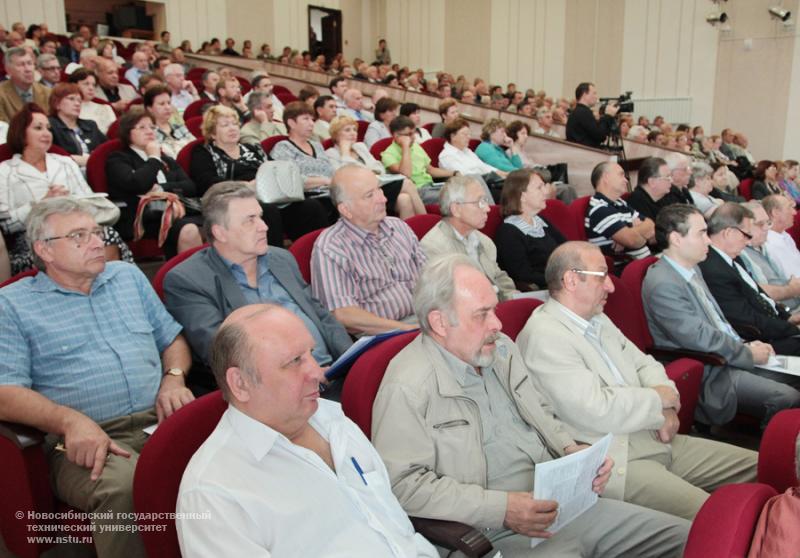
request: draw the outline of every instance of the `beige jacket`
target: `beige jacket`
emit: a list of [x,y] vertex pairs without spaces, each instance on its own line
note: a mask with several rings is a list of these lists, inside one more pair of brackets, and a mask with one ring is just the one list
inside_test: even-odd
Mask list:
[[[23,102],[13,85],[12,81],[9,79],[0,83],[0,120],[10,122],[11,118],[22,108]],[[45,111],[49,111],[48,100],[49,102],[50,89],[39,83],[33,83],[33,102]]]
[[[483,434],[477,405],[465,396],[433,339],[422,333],[392,360],[383,379],[373,406],[372,441],[387,467],[394,492],[406,512],[413,516],[459,521],[478,528],[501,528],[505,517],[507,498],[506,492],[487,489],[487,466],[483,448]],[[574,443],[536,389],[516,346],[508,337],[502,336],[497,342],[497,369],[505,389],[523,420],[539,432],[543,443],[554,457],[562,456],[564,448]]]
[[645,458],[669,452],[671,447],[656,440],[653,431],[663,426],[662,404],[657,392],[647,386],[665,385],[677,390],[660,363],[643,353],[616,328],[607,316],[600,314],[602,344],[627,385],[620,386],[596,349],[586,340],[580,327],[562,312],[555,300],[551,299],[535,311],[517,338],[519,349],[535,380],[536,387],[552,403],[556,416],[566,424],[572,437],[580,442],[593,443],[609,432],[615,435],[609,453],[615,463],[613,474],[603,494],[608,497],[623,500],[630,447],[635,446],[636,458]]
[[262,123],[252,118],[249,122],[242,126],[241,131],[240,142],[250,144],[255,144],[275,135],[287,135],[285,126],[281,123],[277,122],[270,122],[266,121]]
[[[497,263],[497,250],[492,240],[480,231],[476,231],[480,240],[478,252],[479,256],[479,266],[495,287],[500,300],[509,300],[517,291],[513,281],[506,272],[501,269]],[[420,243],[429,261],[436,257],[456,253],[468,255],[464,245],[455,235],[455,231],[444,218],[424,236]]]

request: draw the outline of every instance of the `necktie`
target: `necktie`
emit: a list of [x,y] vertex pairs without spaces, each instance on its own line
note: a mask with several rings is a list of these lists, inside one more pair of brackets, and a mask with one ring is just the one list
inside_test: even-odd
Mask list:
[[716,308],[705,289],[702,281],[696,272],[689,281],[689,285],[706,313],[719,330],[738,341],[743,341],[732,327]]

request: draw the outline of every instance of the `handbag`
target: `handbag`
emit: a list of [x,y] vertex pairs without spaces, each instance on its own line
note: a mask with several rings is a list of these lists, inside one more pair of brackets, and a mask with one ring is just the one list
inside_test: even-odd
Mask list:
[[260,165],[255,178],[256,184],[256,194],[259,201],[265,203],[287,203],[305,200],[304,191],[304,182],[298,166],[290,161],[266,161]]
[[91,208],[95,220],[99,225],[108,226],[114,225],[120,219],[120,208],[107,198],[107,194],[103,193],[95,193],[91,194],[75,196]]

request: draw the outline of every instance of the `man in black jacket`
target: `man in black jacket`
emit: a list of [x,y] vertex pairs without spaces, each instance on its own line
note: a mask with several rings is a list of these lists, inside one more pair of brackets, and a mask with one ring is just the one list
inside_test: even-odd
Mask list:
[[566,127],[566,136],[568,141],[578,143],[598,149],[606,139],[615,124],[615,116],[620,108],[614,101],[606,106],[605,113],[598,121],[595,117],[591,109],[598,101],[597,91],[593,83],[583,82],[576,87],[577,106],[569,116]]

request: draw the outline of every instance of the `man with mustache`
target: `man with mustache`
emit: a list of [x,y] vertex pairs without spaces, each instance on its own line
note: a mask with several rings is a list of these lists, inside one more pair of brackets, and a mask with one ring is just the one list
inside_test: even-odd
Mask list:
[[[481,530],[504,556],[679,556],[687,534],[688,521],[605,497],[554,535],[549,529],[560,510],[558,501],[532,499],[534,465],[581,449],[538,392],[515,344],[501,332],[501,324],[494,311],[499,300],[490,281],[467,255],[446,255],[427,264],[419,278],[413,302],[422,332],[392,360],[383,379],[373,407],[372,440],[387,467],[395,495],[409,515],[463,522]],[[602,493],[614,464],[607,458],[592,481],[592,489]],[[530,536],[546,539],[532,549]]]
[[567,242],[551,253],[545,273],[550,299],[534,312],[516,340],[537,386],[553,405],[555,415],[566,424],[570,435],[578,440],[593,442],[610,433],[615,436],[609,453],[617,464],[605,496],[658,510],[691,520],[708,497],[708,492],[726,483],[753,482],[756,476],[757,453],[722,443],[676,434],[679,426],[680,395],[661,364],[641,351],[619,331],[603,312],[607,296],[615,290],[606,262],[600,249],[586,242]]

